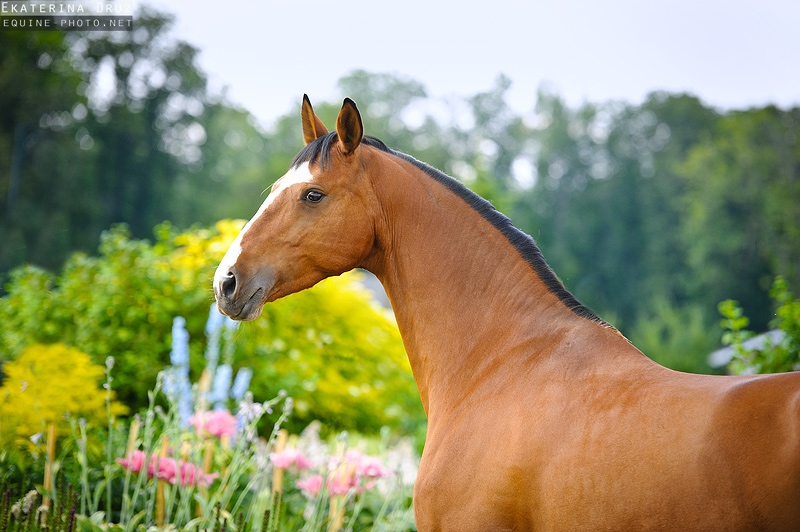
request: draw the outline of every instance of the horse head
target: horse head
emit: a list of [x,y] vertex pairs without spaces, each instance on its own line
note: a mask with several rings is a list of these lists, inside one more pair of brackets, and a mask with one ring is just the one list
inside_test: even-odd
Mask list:
[[274,183],[269,194],[255,215],[245,226],[231,245],[216,271],[213,284],[218,307],[221,312],[237,320],[252,320],[259,316],[264,304],[289,294],[308,288],[327,277],[343,273],[360,265],[374,246],[374,199],[361,160],[363,127],[359,111],[352,100],[346,98],[337,119],[336,131],[330,133],[314,112],[309,99],[305,95],[302,106],[302,128],[306,146],[295,158],[286,174]]

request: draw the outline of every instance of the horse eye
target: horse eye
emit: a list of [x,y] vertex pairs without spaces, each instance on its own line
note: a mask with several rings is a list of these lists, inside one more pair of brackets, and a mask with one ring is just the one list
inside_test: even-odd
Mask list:
[[303,200],[304,200],[310,203],[318,203],[326,196],[322,192],[315,190],[307,190],[303,196]]

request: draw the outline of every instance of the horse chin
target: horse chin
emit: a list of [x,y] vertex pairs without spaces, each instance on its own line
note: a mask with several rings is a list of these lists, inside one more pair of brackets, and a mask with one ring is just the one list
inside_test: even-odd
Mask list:
[[218,311],[236,321],[250,321],[254,320],[260,316],[262,312],[264,303],[263,301],[255,301],[252,299],[248,301],[239,309],[234,309],[227,305],[222,301],[218,299],[217,302]]
[[260,316],[263,310],[264,302],[254,302],[251,300],[244,306],[242,310],[238,316],[232,318],[238,321],[250,321],[254,320]]

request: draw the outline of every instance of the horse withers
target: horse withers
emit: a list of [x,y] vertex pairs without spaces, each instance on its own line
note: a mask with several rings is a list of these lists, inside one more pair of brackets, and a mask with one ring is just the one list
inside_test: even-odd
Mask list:
[[302,128],[306,145],[228,250],[216,273],[213,286],[220,311],[237,320],[255,320],[264,304],[354,268],[368,269],[381,280],[392,305],[429,423],[414,496],[416,522],[420,531],[706,530],[711,531],[800,530],[800,374],[739,377],[703,376],[670,371],[648,359],[618,332],[577,301],[556,278],[533,240],[485,201],[447,175],[364,134],[362,120],[354,102],[346,98],[332,132],[317,118],[307,97],[302,104]]

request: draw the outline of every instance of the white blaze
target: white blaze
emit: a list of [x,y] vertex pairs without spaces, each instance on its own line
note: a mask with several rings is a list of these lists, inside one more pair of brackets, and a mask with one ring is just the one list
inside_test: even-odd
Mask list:
[[241,252],[241,242],[243,237],[252,225],[256,219],[258,219],[279,196],[293,185],[300,183],[309,183],[313,182],[314,177],[308,169],[308,162],[300,164],[298,167],[292,169],[276,182],[271,192],[254,215],[243,228],[231,245],[222,260],[215,273],[215,281],[219,281],[227,275],[230,269],[236,262]]

